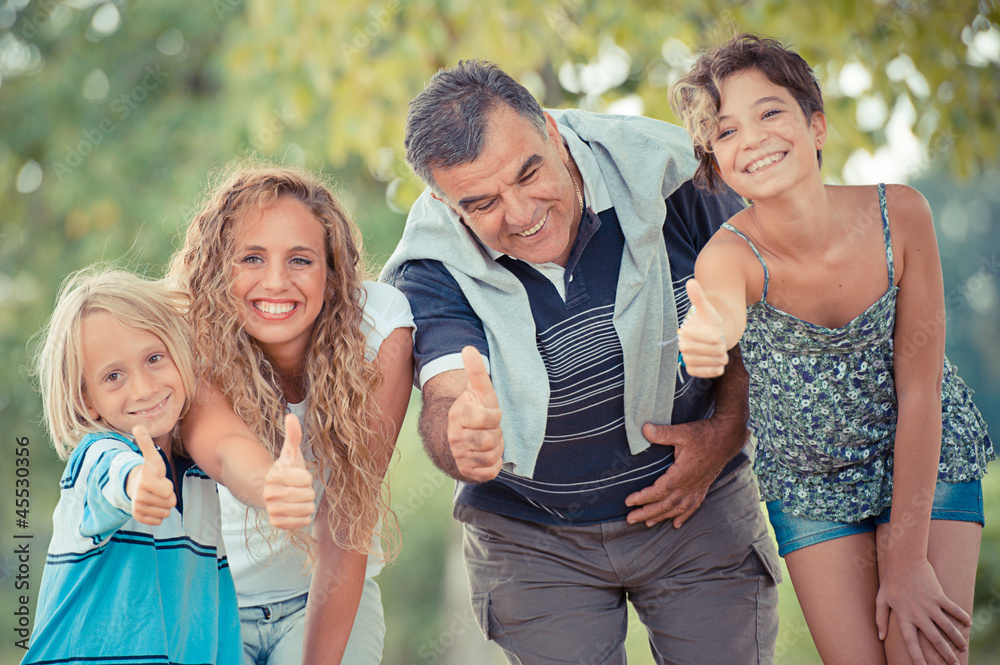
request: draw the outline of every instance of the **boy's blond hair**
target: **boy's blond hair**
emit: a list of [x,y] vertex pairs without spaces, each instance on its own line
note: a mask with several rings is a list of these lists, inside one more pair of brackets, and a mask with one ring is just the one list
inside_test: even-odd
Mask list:
[[[186,299],[182,293],[169,290],[162,281],[152,281],[122,270],[97,265],[71,274],[61,286],[53,314],[39,335],[43,340],[34,358],[33,369],[38,378],[46,424],[59,457],[66,460],[85,434],[108,430],[108,425],[90,418],[85,404],[81,328],[82,319],[97,313],[107,313],[126,328],[155,335],[164,343],[180,374],[186,394],[181,416],[185,414],[196,389],[191,338],[185,317]],[[172,446],[173,454],[185,454],[175,425]]]

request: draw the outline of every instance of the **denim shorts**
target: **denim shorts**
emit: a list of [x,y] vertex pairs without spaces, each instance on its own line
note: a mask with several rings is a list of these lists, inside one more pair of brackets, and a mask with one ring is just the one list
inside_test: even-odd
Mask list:
[[[781,500],[766,502],[769,518],[778,543],[779,555],[783,557],[789,553],[807,546],[846,536],[874,531],[877,525],[888,523],[890,519],[891,507],[877,515],[855,522],[845,522],[816,520],[783,512]],[[931,520],[946,520],[985,523],[982,487],[980,479],[956,484],[940,482],[936,485],[931,515]]]

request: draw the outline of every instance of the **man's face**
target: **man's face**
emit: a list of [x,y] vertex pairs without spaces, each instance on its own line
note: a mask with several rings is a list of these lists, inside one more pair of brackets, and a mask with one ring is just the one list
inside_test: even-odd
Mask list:
[[448,168],[434,170],[433,175],[444,196],[443,201],[457,212],[482,243],[495,250],[532,263],[554,262],[565,266],[575,240],[582,210],[567,165],[570,158],[559,134],[554,119],[546,114],[546,133],[542,134],[526,120],[508,107],[502,106],[491,112],[484,150],[474,161]]

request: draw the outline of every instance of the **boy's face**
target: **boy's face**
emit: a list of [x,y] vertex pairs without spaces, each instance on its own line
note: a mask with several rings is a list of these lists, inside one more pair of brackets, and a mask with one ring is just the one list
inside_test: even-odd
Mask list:
[[807,120],[796,100],[787,89],[771,82],[759,70],[749,69],[725,78],[720,87],[719,129],[712,146],[721,178],[735,191],[746,198],[757,201],[786,192],[807,178],[820,177],[816,151],[825,144],[826,132],[825,116],[818,112]]
[[156,444],[165,450],[169,450],[170,436],[184,406],[186,394],[181,376],[163,341],[154,334],[127,328],[105,311],[85,316],[81,324],[81,344],[84,379],[84,401],[89,416],[120,432],[130,435],[135,425],[144,425]]

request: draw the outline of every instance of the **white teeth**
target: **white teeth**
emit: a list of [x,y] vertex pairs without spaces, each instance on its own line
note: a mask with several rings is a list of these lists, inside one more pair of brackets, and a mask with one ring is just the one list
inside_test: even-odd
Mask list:
[[273,303],[261,301],[255,301],[253,304],[256,309],[269,314],[283,314],[289,312],[295,308],[295,303]]
[[775,153],[755,162],[745,169],[747,173],[753,173],[758,170],[770,165],[783,159],[784,155],[783,153]]
[[536,225],[529,229],[523,232],[516,234],[522,237],[528,237],[533,235],[539,231],[545,223],[547,221],[548,213],[546,214]]
[[135,415],[140,416],[145,416],[154,413],[162,407],[166,403],[167,398],[165,398],[153,406],[142,410],[131,412]]

